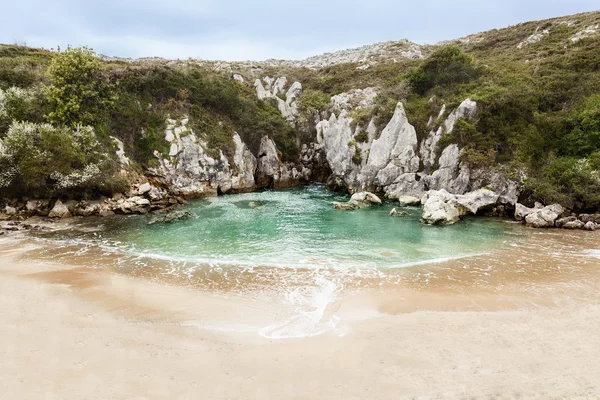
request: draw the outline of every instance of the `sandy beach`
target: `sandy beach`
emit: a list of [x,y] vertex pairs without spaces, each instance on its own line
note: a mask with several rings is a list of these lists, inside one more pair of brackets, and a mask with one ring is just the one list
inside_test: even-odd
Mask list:
[[[429,293],[383,289],[341,299],[332,311],[342,320],[337,330],[312,337],[278,340],[268,339],[256,333],[257,328],[273,321],[281,310],[265,295],[228,296],[75,265],[30,259],[24,242],[0,240],[0,399],[11,399],[341,399],[468,398],[596,398],[600,393],[600,306],[596,292],[584,300],[566,295],[547,304],[532,302],[523,295],[475,293],[462,296],[441,291]],[[598,276],[598,265],[590,266]]]

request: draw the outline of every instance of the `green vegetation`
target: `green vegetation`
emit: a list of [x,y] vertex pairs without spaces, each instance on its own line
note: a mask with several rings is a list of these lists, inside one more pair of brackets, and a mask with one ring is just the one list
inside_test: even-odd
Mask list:
[[[111,136],[121,139],[137,168],[147,168],[155,162],[154,151],[168,152],[168,142],[164,139],[166,118],[189,117],[189,126],[205,142],[209,156],[220,157],[221,151],[230,158],[234,152],[233,132],[237,132],[254,153],[258,152],[261,138],[266,134],[274,140],[283,161],[296,161],[299,154],[295,129],[287,124],[274,104],[259,100],[250,86],[239,84],[226,75],[195,66],[103,62],[88,48],[70,48],[56,52],[1,45],[0,50],[0,165],[2,172],[0,188],[1,194],[22,195],[65,195],[109,192],[123,189],[123,181],[118,176],[118,167]],[[77,142],[84,132],[92,147]]]
[[462,84],[469,82],[477,78],[480,74],[480,69],[475,66],[474,57],[464,53],[458,46],[447,46],[436,51],[421,65],[409,73],[408,79],[414,91],[420,94],[424,94],[431,89],[437,86]]
[[[577,32],[600,23],[600,11],[544,21],[521,24],[476,35],[441,46],[423,46],[424,59],[383,59],[366,69],[356,63],[341,64],[320,69],[266,67],[260,76],[283,76],[302,83],[305,92],[297,99],[302,118],[295,128],[287,124],[272,99],[258,100],[251,85],[236,82],[227,75],[189,62],[173,63],[151,62],[107,62],[96,59],[90,49],[68,49],[63,52],[53,52],[19,46],[0,45],[0,141],[8,141],[0,151],[4,160],[3,183],[11,176],[11,186],[20,179],[10,174],[8,149],[19,148],[7,136],[11,130],[17,132],[25,121],[40,127],[46,122],[62,134],[43,133],[50,128],[28,129],[40,137],[34,141],[43,146],[54,141],[39,138],[46,135],[67,140],[64,132],[76,132],[78,125],[91,126],[100,149],[112,157],[111,136],[121,139],[136,167],[143,169],[155,162],[154,151],[168,152],[168,142],[164,141],[165,119],[189,117],[189,127],[205,142],[208,154],[232,156],[234,149],[232,134],[237,132],[255,155],[265,134],[275,141],[284,161],[298,161],[298,145],[314,139],[314,115],[331,110],[330,96],[353,89],[376,88],[378,95],[372,107],[350,112],[354,127],[361,126],[351,145],[356,147],[354,163],[360,163],[362,156],[357,144],[367,141],[366,126],[372,119],[380,132],[393,114],[398,101],[402,101],[420,140],[439,126],[426,126],[430,116],[437,116],[443,103],[449,113],[468,97],[478,103],[477,115],[472,121],[458,120],[453,133],[442,138],[440,148],[456,142],[462,149],[461,160],[475,168],[501,168],[520,177],[524,193],[530,200],[555,201],[583,210],[599,208],[600,121],[600,34],[573,40]],[[23,178],[22,190],[41,190],[44,185],[58,193],[60,189],[43,167],[40,171]],[[64,176],[100,161],[77,157],[70,161],[57,161]],[[545,30],[549,32],[538,41],[526,40],[533,34]],[[94,178],[81,185],[100,190]],[[254,71],[240,71],[250,78]]]
[[[336,66],[339,75],[344,70],[344,82],[336,85],[333,90],[338,91],[375,85],[379,94],[372,108],[353,112],[351,116],[361,125],[373,118],[380,131],[392,116],[397,101],[403,101],[409,119],[416,129],[420,141],[433,129],[426,125],[430,116],[436,116],[444,103],[451,111],[468,97],[478,102],[478,113],[473,121],[459,121],[453,133],[442,138],[440,148],[456,142],[463,149],[460,160],[474,167],[514,169],[524,170],[527,177],[523,182],[524,196],[547,203],[557,201],[583,210],[599,208],[597,199],[600,189],[597,160],[600,148],[600,54],[597,50],[600,46],[600,34],[573,42],[570,38],[584,28],[600,23],[600,13],[589,13],[565,18],[522,24],[473,36],[465,41],[457,41],[446,47],[434,48],[429,59],[395,63],[389,62],[366,71],[372,76],[364,78],[361,71],[352,71],[355,65]],[[533,43],[517,46],[535,32],[538,27],[549,30],[550,34]],[[315,86],[325,91],[322,81],[311,79]],[[579,21],[577,25],[566,24],[566,19]],[[393,68],[397,68],[394,74],[388,74]]]
[[79,124],[93,126],[99,123],[106,113],[113,106],[114,96],[107,77],[103,72],[101,63],[92,50],[85,47],[79,48],[68,47],[65,51],[57,53],[53,58],[46,72],[50,82],[45,88],[46,95],[51,109],[46,116],[48,122],[58,125],[75,126]]
[[0,142],[0,188],[8,188],[10,193],[22,191],[34,196],[51,196],[56,193],[69,193],[83,196],[85,191],[98,191],[106,193],[112,191],[105,185],[113,178],[115,166],[102,150],[92,128],[77,128],[57,127],[47,124],[38,124],[27,122],[14,122]]
[[326,94],[321,91],[312,89],[306,89],[298,99],[298,106],[300,111],[306,115],[312,115],[323,111],[328,109],[331,105],[331,100],[330,96]]

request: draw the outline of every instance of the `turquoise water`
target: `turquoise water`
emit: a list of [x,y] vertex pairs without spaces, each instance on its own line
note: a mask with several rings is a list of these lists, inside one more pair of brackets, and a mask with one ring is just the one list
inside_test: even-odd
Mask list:
[[[555,287],[547,283],[571,277],[581,277],[562,285],[571,294],[584,283],[596,282],[585,274],[597,267],[597,236],[579,232],[529,230],[511,221],[494,218],[472,217],[452,226],[427,226],[420,222],[420,208],[401,208],[391,201],[377,207],[352,211],[334,211],[331,201],[348,201],[349,196],[328,193],[320,184],[295,189],[223,196],[191,202],[186,207],[199,217],[167,224],[148,224],[156,215],[82,219],[66,224],[52,232],[33,233],[42,243],[34,256],[76,266],[108,269],[117,273],[185,286],[210,293],[243,298],[250,303],[273,309],[274,321],[252,327],[261,336],[272,338],[291,338],[317,335],[340,327],[339,304],[345,298],[362,291],[391,289],[394,294],[417,290],[467,293],[472,289],[494,292],[519,285],[532,293],[554,294]],[[202,317],[195,325],[203,328],[219,326],[220,322]],[[223,329],[245,331],[250,328],[229,320]],[[407,217],[390,217],[389,212],[393,207],[411,214]]]
[[408,217],[389,217],[389,211],[398,204],[389,202],[377,207],[353,211],[339,211],[332,208],[331,201],[346,201],[349,197],[328,193],[321,184],[296,189],[233,195],[194,201],[186,207],[195,212],[199,217],[169,224],[146,224],[154,216],[137,216],[117,218],[102,231],[82,237],[129,254],[165,260],[213,265],[290,267],[393,268],[484,253],[500,245],[510,230],[510,225],[497,219],[473,218],[453,226],[428,226],[420,224],[420,208],[404,208],[412,215]]

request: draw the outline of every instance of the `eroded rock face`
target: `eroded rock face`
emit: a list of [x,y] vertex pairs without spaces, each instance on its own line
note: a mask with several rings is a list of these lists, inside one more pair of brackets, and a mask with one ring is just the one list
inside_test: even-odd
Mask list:
[[[150,170],[175,194],[190,198],[216,195],[220,192],[222,193],[251,190],[255,188],[254,176],[257,168],[257,161],[237,133],[233,134],[235,152],[231,162],[221,151],[217,157],[209,155],[206,150],[207,144],[197,137],[191,128],[187,127],[187,117],[178,122],[168,119],[165,140],[171,143],[171,149],[168,156],[155,153],[159,161],[160,167]],[[160,195],[154,192],[155,197]]]
[[298,116],[298,108],[296,100],[302,93],[302,85],[298,82],[294,82],[286,92],[285,88],[287,85],[287,78],[281,77],[276,79],[269,77],[265,77],[263,80],[257,79],[254,84],[258,98],[263,99],[271,98],[275,100],[281,113],[286,119],[288,123],[293,124]]
[[489,207],[497,204],[499,200],[500,196],[496,193],[488,189],[480,189],[473,192],[468,193],[464,195],[457,195],[456,198],[457,203],[473,214],[477,214],[480,210],[484,210]]
[[356,89],[333,96],[331,99],[333,106],[339,109],[348,111],[366,108],[372,106],[377,95],[375,88],[369,87],[364,89]]
[[[317,126],[317,141],[322,144],[335,179],[343,180],[345,184],[336,187],[346,186],[352,192],[369,190],[384,193],[387,198],[397,199],[403,196],[421,197],[428,190],[443,190],[455,194],[462,194],[486,187],[498,194],[501,203],[515,205],[518,194],[518,185],[507,179],[501,171],[472,170],[460,161],[461,150],[458,145],[452,144],[440,151],[437,144],[443,135],[451,133],[459,118],[472,118],[476,116],[477,106],[474,101],[467,99],[444,120],[445,106],[443,106],[436,118],[431,117],[430,122],[432,129],[429,136],[419,143],[415,130],[408,120],[402,103],[398,103],[392,118],[377,138],[377,130],[372,120],[365,132],[354,124],[345,109],[338,117],[332,115],[329,120],[321,121]],[[360,133],[362,140],[368,136],[368,141],[360,144],[356,139]]]
[[[438,144],[443,135],[452,133],[457,120],[463,118],[469,119],[474,117],[477,111],[477,103],[469,99],[467,99],[460,104],[458,108],[449,115],[445,121],[436,128],[433,129],[421,144],[420,149],[420,154],[422,158],[425,170],[429,174],[436,162],[440,150]],[[435,121],[431,117],[429,125],[433,126],[434,122],[438,123],[444,115],[447,107],[443,105]]]

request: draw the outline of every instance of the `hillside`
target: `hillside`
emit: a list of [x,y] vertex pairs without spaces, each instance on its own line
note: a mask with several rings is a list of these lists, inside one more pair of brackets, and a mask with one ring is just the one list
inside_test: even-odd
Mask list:
[[[184,175],[186,185],[211,186],[215,192],[226,192],[232,183],[224,185],[215,177],[226,169],[231,182],[240,164],[232,162],[248,149],[257,167],[248,169],[244,191],[267,186],[288,186],[312,180],[324,181],[333,172],[350,191],[358,189],[356,181],[387,194],[387,186],[353,177],[364,173],[373,162],[370,148],[403,112],[416,133],[416,143],[409,145],[419,157],[418,165],[398,172],[415,174],[418,181],[444,166],[439,154],[450,148],[458,150],[453,175],[446,180],[454,182],[465,167],[471,172],[467,189],[483,185],[479,171],[499,171],[517,184],[521,201],[559,202],[573,209],[599,209],[600,201],[600,11],[516,25],[434,45],[421,46],[407,41],[389,42],[313,57],[301,61],[225,62],[198,60],[121,59],[102,56],[96,79],[106,83],[106,90],[94,98],[100,102],[82,112],[91,102],[84,98],[69,120],[51,119],[63,100],[49,97],[47,87],[56,86],[56,77],[46,71],[59,53],[11,45],[0,45],[0,138],[4,156],[0,157],[0,190],[4,196],[91,196],[122,191],[144,174],[155,177],[168,187]],[[109,159],[102,161],[102,176],[64,188],[57,186],[54,170],[43,162],[28,167],[17,158],[27,159],[27,149],[20,147],[21,155],[7,152],[8,136],[17,138],[15,120],[41,124],[50,121],[58,130],[80,124],[93,126],[98,145]],[[93,161],[78,157],[67,160],[57,153],[62,177],[83,169]],[[132,163],[124,170],[111,148],[117,138]],[[164,136],[172,122],[182,122],[176,146]],[[336,173],[333,157],[350,157],[344,173]],[[467,98],[476,104],[473,115],[457,112]],[[337,137],[335,146],[320,136],[327,136],[329,127],[334,127]],[[451,129],[443,128],[444,121],[459,116]],[[188,166],[192,144],[196,155]],[[14,171],[15,162],[22,170]]]

